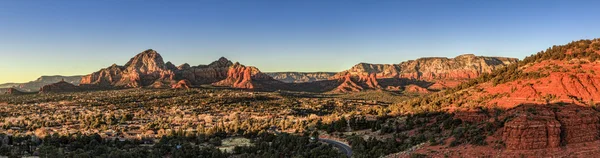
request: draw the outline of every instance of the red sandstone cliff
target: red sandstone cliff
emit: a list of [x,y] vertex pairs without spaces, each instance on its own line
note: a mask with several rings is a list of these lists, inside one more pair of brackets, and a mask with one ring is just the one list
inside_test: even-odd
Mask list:
[[[437,89],[451,88],[461,83],[477,77],[484,73],[488,73],[492,71],[510,64],[517,62],[519,60],[512,58],[475,56],[471,54],[457,56],[454,58],[442,58],[438,57],[422,58],[415,60],[411,60],[397,64],[375,64],[361,63],[354,66],[348,70],[338,73],[330,79],[342,80],[339,88],[333,90],[333,92],[351,92],[360,91],[364,89],[383,89],[377,84],[378,80],[391,79],[395,78],[432,82],[424,88]],[[389,90],[397,90],[406,85],[392,84],[383,87]],[[358,78],[353,81],[358,87],[348,82],[352,81],[346,79],[349,74],[353,78]],[[422,93],[427,91],[420,90]],[[366,87],[360,86],[361,85],[366,85]]]
[[141,53],[130,59],[123,67],[115,64],[109,67],[82,77],[80,85],[86,88],[136,88],[140,87],[157,88],[167,88],[181,80],[187,80],[190,86],[197,85],[208,84],[222,80],[226,78],[228,69],[233,63],[225,58],[222,58],[208,65],[189,66],[187,63],[180,66],[176,67],[170,62],[165,63],[160,55],[155,51],[150,49]]
[[212,84],[215,86],[224,86],[233,88],[246,89],[273,89],[274,87],[283,85],[283,82],[278,81],[267,75],[261,72],[255,67],[250,66],[246,66],[236,63],[230,66],[226,78],[220,81]]

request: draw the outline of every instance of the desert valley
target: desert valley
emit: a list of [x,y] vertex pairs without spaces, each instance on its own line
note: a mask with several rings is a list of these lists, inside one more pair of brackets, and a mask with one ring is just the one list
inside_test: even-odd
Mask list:
[[359,63],[342,72],[261,72],[259,68],[220,58],[206,65],[175,64],[164,60],[157,51],[150,49],[141,52],[122,65],[116,64],[82,76],[44,76],[26,83],[9,83],[0,85],[0,155],[15,157],[26,156],[55,157],[359,157],[592,157],[600,152],[600,39],[574,41],[564,45],[557,45],[523,58],[491,57],[466,54],[454,57],[425,57],[392,64]]

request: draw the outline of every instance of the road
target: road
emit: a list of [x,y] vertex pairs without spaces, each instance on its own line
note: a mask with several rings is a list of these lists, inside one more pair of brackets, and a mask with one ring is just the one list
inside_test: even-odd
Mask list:
[[334,140],[322,138],[318,138],[320,139],[318,140],[332,145],[336,147],[346,154],[349,158],[352,156],[352,151],[351,147],[341,142]]

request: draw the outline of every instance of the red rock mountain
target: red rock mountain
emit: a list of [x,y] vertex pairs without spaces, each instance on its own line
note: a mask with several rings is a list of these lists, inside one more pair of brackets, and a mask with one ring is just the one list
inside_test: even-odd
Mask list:
[[247,89],[256,89],[269,90],[282,89],[286,89],[283,82],[278,81],[267,75],[261,72],[255,67],[250,66],[246,66],[236,63],[229,67],[227,74],[227,77],[219,82],[213,83],[214,86],[225,86],[234,88]]
[[[444,58],[424,58],[391,65],[361,63],[346,71],[337,74],[327,80],[323,80],[323,76],[331,76],[327,73],[316,75],[300,75],[300,78],[307,78],[315,83],[298,82],[290,83],[285,83],[274,79],[270,76],[261,72],[255,67],[234,64],[224,57],[207,65],[190,66],[188,63],[176,66],[169,62],[164,62],[162,57],[156,51],[149,49],[133,57],[123,67],[115,64],[109,67],[82,77],[80,86],[85,89],[128,88],[158,88],[193,87],[205,84],[212,84],[216,86],[226,86],[234,88],[250,89],[308,91],[323,92],[327,91],[338,92],[354,92],[366,90],[386,90],[399,91],[405,89],[404,85],[413,84],[418,85],[422,88],[437,87],[451,86],[477,76],[483,73],[488,72],[515,61],[517,59],[489,57],[480,57],[472,55],[463,55],[452,59]],[[423,81],[428,81],[428,84],[415,84]]]
[[523,103],[532,103],[541,104],[561,102],[565,102],[580,105],[596,105],[600,100],[600,40],[585,40],[573,42],[562,46],[555,46],[547,50],[526,58],[518,63],[512,65],[498,70],[488,75],[482,76],[462,85],[458,88],[436,97],[432,102],[436,102],[441,99],[452,98],[453,102],[445,102],[439,106],[446,108],[453,109],[462,107],[485,106],[495,106],[505,108],[511,108]]
[[161,56],[155,51],[150,49],[138,54],[123,66],[119,66],[115,64],[109,67],[82,77],[80,84],[85,87],[91,87],[108,88],[112,87],[127,88],[145,87],[168,84],[173,81],[175,75],[173,71],[168,69]]
[[[469,122],[478,122],[484,124],[492,123],[504,119],[503,127],[485,138],[491,144],[493,140],[501,141],[504,146],[497,149],[490,150],[492,145],[468,148],[461,146],[449,149],[456,153],[470,153],[474,151],[485,151],[490,155],[503,155],[500,157],[593,157],[600,153],[600,125],[600,111],[599,107],[600,93],[600,61],[600,39],[575,41],[565,45],[555,46],[528,57],[523,60],[509,66],[495,70],[491,73],[483,75],[451,89],[424,97],[415,99],[399,104],[405,107],[414,107],[424,109],[434,109],[454,113],[456,118]],[[494,117],[483,108],[489,110],[494,108],[507,109],[505,113]],[[478,112],[468,112],[474,110]]]
[[471,54],[467,54],[451,58],[432,57],[406,61],[399,64],[375,64],[361,63],[354,66],[348,70],[339,73],[331,78],[342,81],[340,85],[332,91],[337,92],[360,91],[366,89],[376,89],[399,90],[406,85],[392,84],[381,86],[378,84],[378,80],[405,79],[430,82],[431,83],[418,88],[439,89],[450,88],[479,76],[484,73],[489,73],[495,70],[517,62],[518,59],[513,58],[476,56]]
[[208,65],[191,66],[186,63],[177,67],[169,62],[165,63],[160,55],[155,51],[150,49],[141,53],[130,59],[123,67],[115,64],[109,67],[82,77],[81,86],[85,88],[137,88],[141,87],[154,88],[168,88],[179,84],[181,80],[187,80],[183,82],[189,82],[189,86],[195,86],[213,83],[225,79],[232,62],[223,57]]

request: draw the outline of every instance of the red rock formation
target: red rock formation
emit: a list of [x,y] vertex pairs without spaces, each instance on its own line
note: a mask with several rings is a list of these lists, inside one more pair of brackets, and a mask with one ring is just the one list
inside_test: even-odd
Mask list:
[[[546,74],[537,78],[520,78],[512,81],[494,85],[490,82],[476,85],[466,90],[469,91],[468,95],[456,97],[467,100],[481,100],[487,104],[475,103],[479,105],[498,105],[499,107],[510,108],[514,107],[522,103],[535,103],[540,104],[548,102],[552,103],[557,102],[565,102],[586,105],[594,104],[600,101],[600,73],[595,73],[594,70],[600,70],[600,62],[589,62],[581,64],[577,62],[572,63],[568,62],[552,60],[544,61],[530,64],[526,67],[521,68],[525,72],[532,72]],[[573,68],[580,66],[582,68]]]
[[560,131],[561,125],[558,120],[556,120],[553,112],[545,108],[541,108],[534,110],[539,114],[534,114],[526,113],[522,107],[520,110],[524,114],[520,114],[510,121],[505,124],[503,134],[503,140],[506,145],[506,148],[510,150],[529,150],[534,149],[555,148],[560,145]]
[[238,63],[236,63],[230,67],[226,78],[220,81],[212,84],[215,86],[225,86],[233,88],[248,89],[261,89],[267,86],[273,86],[271,85],[265,85],[258,83],[264,81],[271,81],[269,82],[276,81],[269,76],[260,72],[256,67],[249,66],[245,66]]
[[171,88],[176,89],[189,89],[191,86],[190,82],[186,80],[179,80],[181,81],[177,82],[177,84],[175,84],[171,85]]
[[524,105],[518,107],[511,111],[516,117],[505,124],[503,135],[503,141],[505,142],[507,149],[514,150],[525,150],[551,148],[556,148],[563,144],[567,145],[576,143],[591,142],[598,140],[599,130],[598,126],[600,113],[590,108],[581,107],[576,105],[568,105],[564,106],[556,105]]
[[[359,77],[363,81],[369,78],[383,79],[390,78],[401,78],[426,81],[433,82],[432,89],[439,89],[450,88],[455,86],[470,79],[476,78],[483,73],[488,73],[494,70],[516,62],[518,60],[513,58],[491,57],[475,56],[471,54],[454,57],[456,58],[422,58],[415,60],[411,60],[397,64],[376,64],[360,63],[345,71],[338,73],[330,79],[343,79],[348,74]],[[369,87],[378,89],[381,87],[366,82]],[[390,85],[392,89],[397,86],[405,86],[403,85]],[[370,81],[377,81],[375,80],[367,80]],[[361,82],[357,82],[359,85]]]
[[348,73],[344,77],[339,79],[339,81],[342,83],[332,91],[333,92],[343,93],[350,92],[358,92],[363,90],[364,88],[360,86],[353,81],[352,80],[352,75]]
[[228,67],[233,64],[230,61],[223,57],[216,61],[208,65],[190,66],[187,64],[183,64],[182,66],[176,67],[170,62],[165,63],[160,55],[155,51],[150,49],[138,54],[123,66],[119,66],[115,64],[109,67],[82,77],[81,82],[81,86],[87,88],[128,88],[137,87],[160,88],[167,88],[174,84],[179,80],[187,80],[192,85],[197,85],[208,84],[225,79],[227,76]]
[[431,93],[428,89],[415,85],[411,85],[413,84],[405,86],[405,92],[413,93],[417,93],[426,94]]
[[81,91],[80,87],[74,85],[64,81],[61,81],[56,83],[47,85],[40,88],[39,93],[55,93],[72,92],[76,92]]
[[177,79],[184,79],[190,81],[190,85],[196,85],[209,84],[220,81],[226,78],[229,70],[229,67],[233,65],[233,63],[222,56],[221,58],[215,61],[208,65],[202,65],[190,67],[188,63],[178,66],[176,72]]
[[91,85],[103,87],[121,87],[126,88],[145,87],[153,84],[158,80],[172,80],[175,74],[170,70],[166,69],[166,66],[161,56],[156,51],[149,49],[139,54],[132,58],[123,66],[118,66],[114,64],[110,67],[91,74],[89,75],[83,76],[80,84],[85,85]]
[[559,109],[556,113],[557,117],[555,118],[561,123],[561,130],[563,137],[563,141],[567,144],[587,142],[591,142],[597,140],[600,133],[598,127],[599,123],[599,113],[593,109],[580,107],[576,106],[569,106]]
[[371,73],[366,76],[359,76],[359,78],[358,82],[366,85],[368,88],[373,89],[381,89],[377,80],[376,75],[375,73]]

